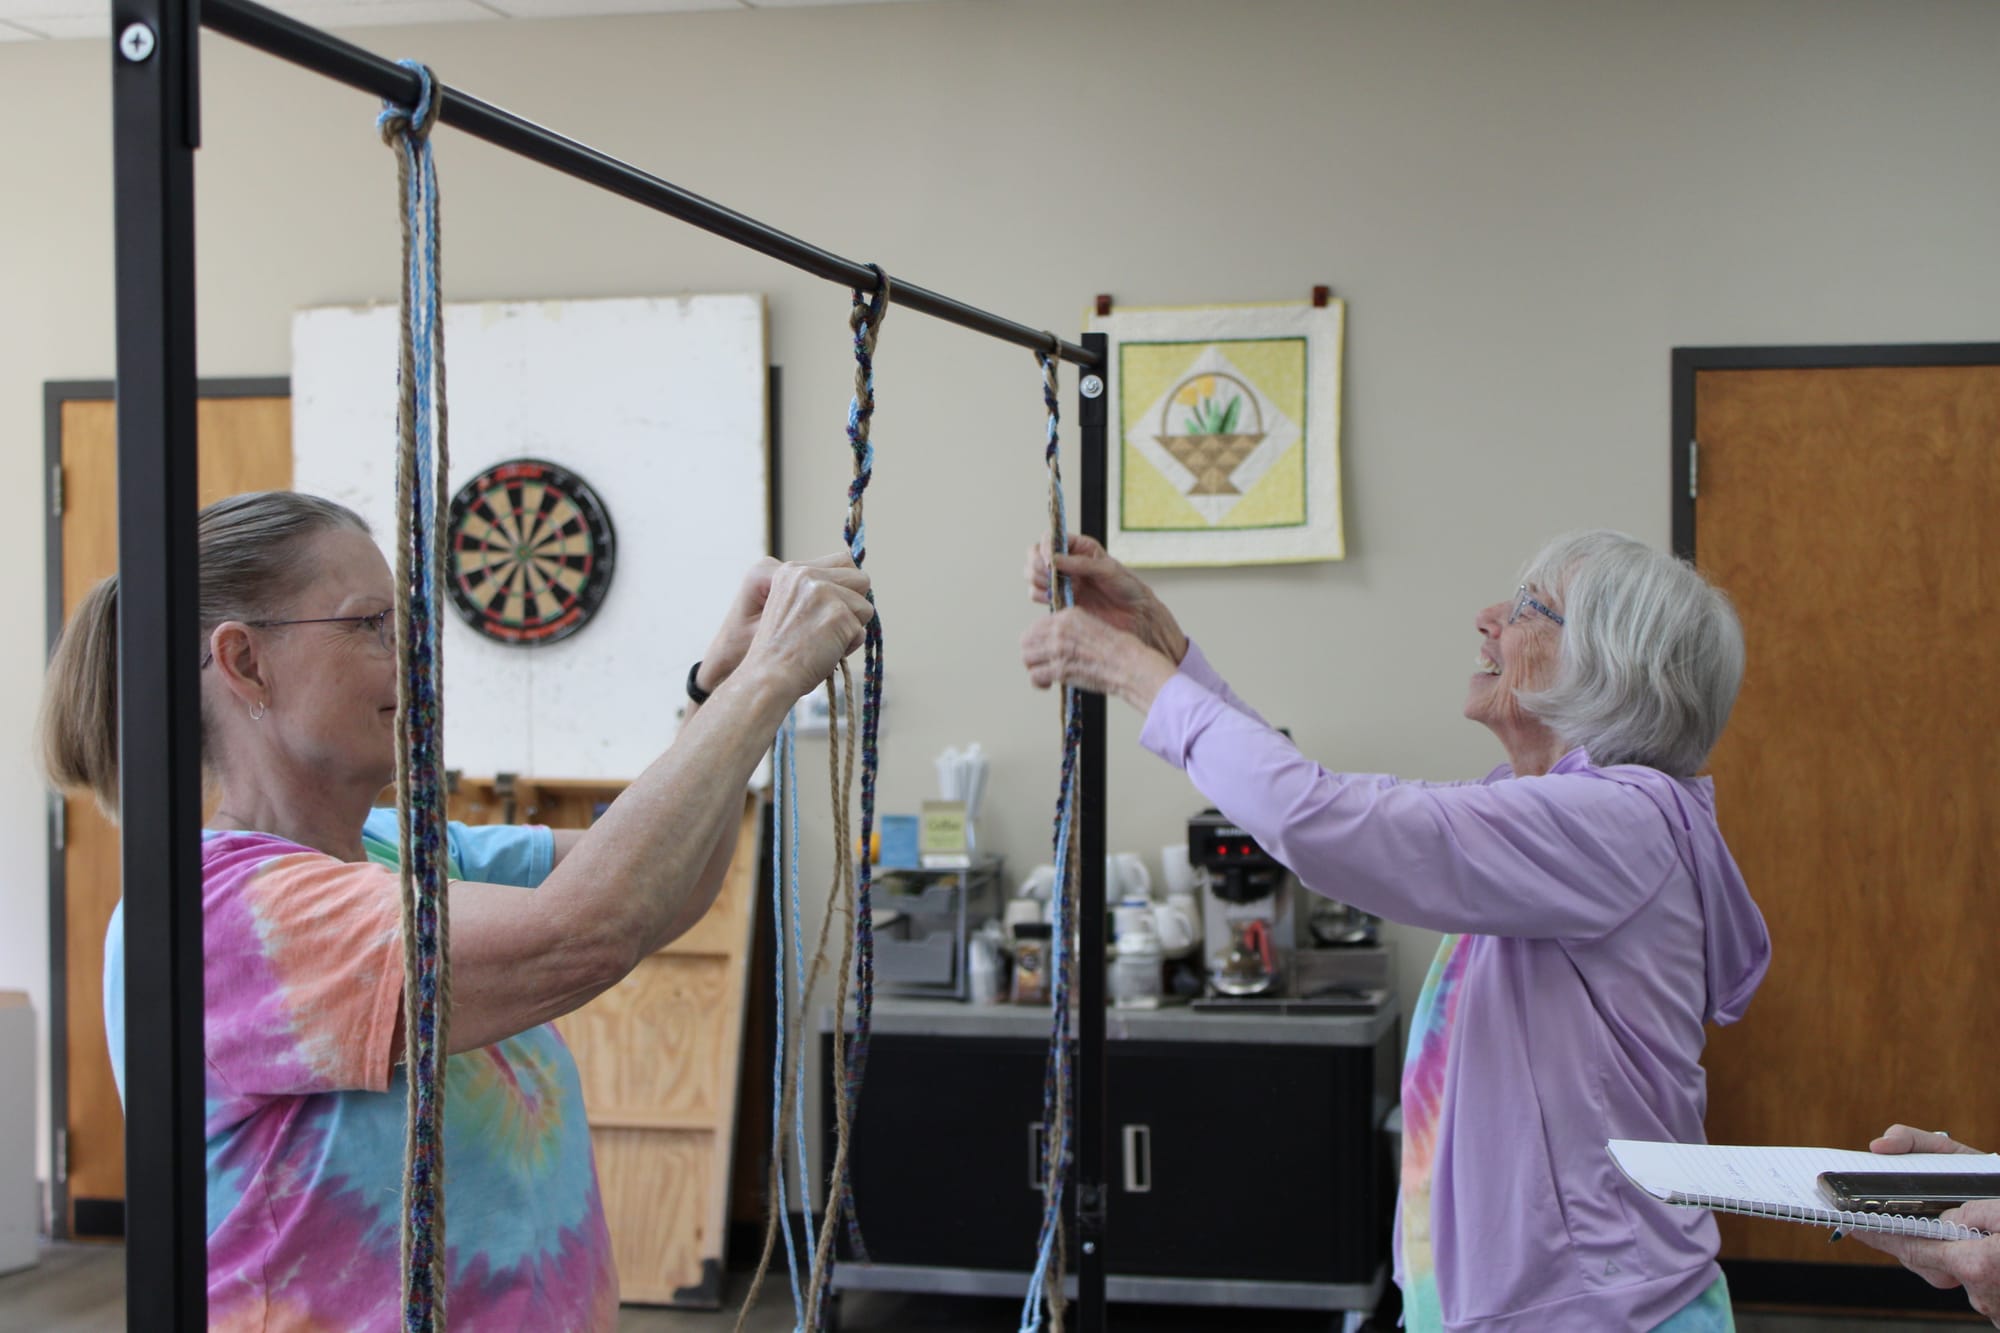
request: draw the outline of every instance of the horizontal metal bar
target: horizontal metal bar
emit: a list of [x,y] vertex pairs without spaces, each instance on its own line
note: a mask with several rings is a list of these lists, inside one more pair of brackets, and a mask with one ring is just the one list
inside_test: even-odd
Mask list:
[[[480,139],[824,278],[856,289],[873,290],[875,273],[864,265],[828,252],[447,85],[439,115],[444,123]],[[411,106],[420,92],[414,72],[352,44],[248,0],[202,0],[201,24],[250,46],[387,100]],[[893,303],[1029,349],[1059,348],[1061,360],[1100,370],[1102,358],[1078,344],[1051,338],[1051,333],[1012,321],[905,281],[891,272]]]

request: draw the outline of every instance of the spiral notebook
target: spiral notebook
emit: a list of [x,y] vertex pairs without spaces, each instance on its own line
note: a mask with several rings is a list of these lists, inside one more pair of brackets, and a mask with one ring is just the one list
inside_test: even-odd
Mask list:
[[1801,1147],[1748,1147],[1613,1140],[1606,1145],[1616,1165],[1641,1191],[1670,1204],[1839,1228],[1845,1231],[1883,1232],[1946,1240],[1973,1239],[1988,1234],[1978,1229],[1936,1219],[1841,1211],[1829,1208],[1817,1189],[1817,1176],[1830,1171],[1953,1173],[1994,1173],[1996,1193],[2000,1193],[2000,1154],[1917,1154],[1888,1156],[1862,1151]]

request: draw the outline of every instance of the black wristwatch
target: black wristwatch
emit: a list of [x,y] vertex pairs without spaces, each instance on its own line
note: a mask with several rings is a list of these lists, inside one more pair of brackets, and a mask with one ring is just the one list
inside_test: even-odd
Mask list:
[[702,689],[698,683],[698,674],[703,662],[697,660],[691,667],[687,675],[685,688],[687,696],[694,704],[699,705],[706,703],[712,695],[710,691]]

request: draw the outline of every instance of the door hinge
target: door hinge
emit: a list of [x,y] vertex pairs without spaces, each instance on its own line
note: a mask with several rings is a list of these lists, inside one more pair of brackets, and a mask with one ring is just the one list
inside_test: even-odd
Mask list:
[[56,1129],[53,1167],[57,1183],[61,1185],[66,1184],[69,1176],[70,1164],[69,1134],[66,1128]]
[[51,795],[52,808],[51,813],[52,847],[57,853],[66,850],[66,818],[67,800],[61,793]]
[[1698,441],[1691,439],[1689,443],[1688,456],[1688,499],[1693,500],[1698,498],[1698,482],[1699,450]]
[[60,519],[64,514],[64,484],[63,469],[59,463],[51,467],[49,494],[50,498],[50,517]]

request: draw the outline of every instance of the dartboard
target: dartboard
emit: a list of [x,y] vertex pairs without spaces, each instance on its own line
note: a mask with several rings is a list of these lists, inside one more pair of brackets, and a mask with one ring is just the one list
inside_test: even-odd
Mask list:
[[610,584],[615,564],[615,537],[607,511],[595,491],[573,473],[540,459],[516,459],[489,468],[464,485],[451,501],[449,593],[461,615],[479,634],[508,644],[547,644],[574,634],[595,614]]

